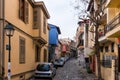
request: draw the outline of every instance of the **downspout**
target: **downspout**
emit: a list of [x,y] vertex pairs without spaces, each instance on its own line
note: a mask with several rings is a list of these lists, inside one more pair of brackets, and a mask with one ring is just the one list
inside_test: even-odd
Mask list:
[[1,42],[2,46],[2,52],[1,50],[2,54],[2,76],[4,79],[5,69],[5,65],[4,60],[5,56],[4,51],[4,43],[5,45],[4,41],[5,37],[4,39],[4,32],[5,20],[5,0],[2,0],[3,4],[3,21],[2,34],[2,44]]

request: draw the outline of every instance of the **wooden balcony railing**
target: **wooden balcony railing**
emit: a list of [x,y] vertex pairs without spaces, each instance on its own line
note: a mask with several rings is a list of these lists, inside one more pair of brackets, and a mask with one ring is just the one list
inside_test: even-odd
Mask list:
[[120,24],[120,13],[115,17],[107,24],[106,28],[106,32],[109,32],[110,31]]

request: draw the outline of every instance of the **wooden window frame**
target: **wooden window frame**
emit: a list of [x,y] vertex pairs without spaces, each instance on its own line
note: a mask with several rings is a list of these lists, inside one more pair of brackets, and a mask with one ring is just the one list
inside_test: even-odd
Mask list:
[[111,52],[114,52],[114,43],[115,42],[111,43]]
[[19,0],[19,18],[24,22],[27,24],[29,22],[28,18],[29,20],[29,5],[27,1],[23,0]]
[[37,26],[38,17],[37,19],[38,15],[37,17],[38,13],[38,11],[39,10],[35,9],[33,11],[33,20],[34,24],[33,25],[33,29],[38,29],[38,24]]
[[41,25],[41,13],[39,8],[38,7],[34,7],[36,8],[33,8],[33,29],[40,29]]
[[24,64],[25,62],[25,58],[26,50],[25,45],[26,47],[25,43],[26,45],[25,38],[21,37],[19,37],[19,62],[20,64]]
[[47,28],[46,21],[46,17],[44,15],[43,20],[43,31],[45,35],[46,33],[46,26]]
[[40,52],[41,50],[39,46],[37,44],[35,47],[35,62],[40,62]]

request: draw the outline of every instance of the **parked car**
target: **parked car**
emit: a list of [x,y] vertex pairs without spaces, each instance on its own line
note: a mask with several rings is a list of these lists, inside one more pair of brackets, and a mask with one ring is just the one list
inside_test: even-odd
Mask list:
[[62,60],[63,60],[64,64],[66,62],[66,58],[64,57],[59,58]]
[[67,56],[65,57],[65,61],[67,61],[71,58],[68,56]]
[[56,70],[53,65],[52,63],[42,63],[38,64],[35,70],[34,76],[35,80],[37,78],[41,79],[41,78],[45,79],[46,78],[52,80],[52,79],[56,74]]
[[63,67],[65,62],[64,61],[64,60],[60,58],[61,59],[56,59],[54,62],[54,66],[57,67]]

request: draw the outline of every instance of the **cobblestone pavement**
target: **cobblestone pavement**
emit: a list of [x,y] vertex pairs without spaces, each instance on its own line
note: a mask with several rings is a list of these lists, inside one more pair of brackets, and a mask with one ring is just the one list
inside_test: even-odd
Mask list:
[[86,69],[84,69],[80,66],[78,64],[77,59],[70,59],[70,60],[66,62],[64,66],[57,69],[57,73],[53,80],[95,80],[95,78],[96,78],[94,74],[90,73],[92,74],[88,74],[86,71]]

